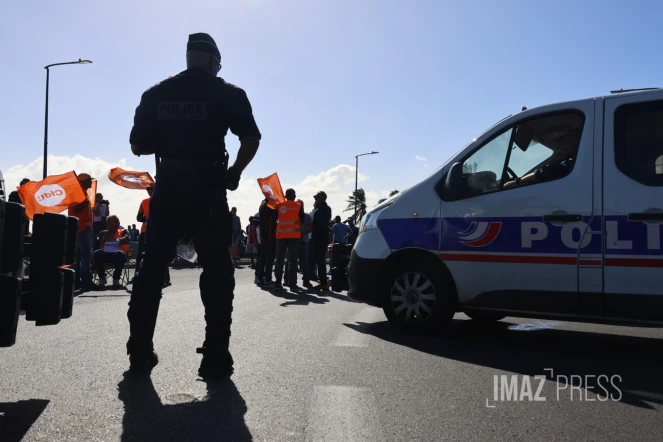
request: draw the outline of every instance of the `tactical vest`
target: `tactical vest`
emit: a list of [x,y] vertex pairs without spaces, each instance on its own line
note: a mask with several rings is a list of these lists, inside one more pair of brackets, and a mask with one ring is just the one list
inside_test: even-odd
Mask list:
[[187,70],[162,82],[155,91],[152,106],[156,106],[156,151],[159,156],[166,159],[198,160],[208,162],[224,161],[226,152],[224,139],[229,127],[228,102],[225,98],[226,86],[222,79],[193,70]]

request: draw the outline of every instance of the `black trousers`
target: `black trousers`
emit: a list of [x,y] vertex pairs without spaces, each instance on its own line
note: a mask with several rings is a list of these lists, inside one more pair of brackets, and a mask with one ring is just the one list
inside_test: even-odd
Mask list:
[[175,256],[175,246],[185,230],[194,238],[199,263],[203,270],[200,276],[199,286],[204,307],[206,324],[204,345],[210,352],[227,353],[230,340],[234,291],[234,265],[230,257],[231,225],[225,190],[215,190],[212,178],[205,180],[212,173],[202,165],[195,173],[184,173],[179,168],[167,169],[162,166],[158,171],[159,178],[150,203],[150,229],[145,241],[145,249],[142,264],[136,276],[129,304],[128,318],[130,325],[130,336],[127,348],[129,354],[151,351],[166,269]]
[[318,240],[313,242],[313,248],[315,259],[317,266],[318,276],[320,284],[327,284],[327,275],[326,256],[328,245],[328,243],[322,240]]
[[275,278],[277,282],[281,282],[284,269],[284,260],[287,251],[289,254],[289,263],[292,264],[288,266],[288,285],[295,286],[297,282],[297,265],[299,254],[299,238],[289,238],[287,239],[278,239],[277,242],[276,261]]
[[256,270],[256,274],[259,279],[263,279],[266,281],[272,279],[272,274],[275,257],[276,253],[276,249],[275,245],[270,245],[267,239],[264,239],[260,247],[260,255],[257,266]]

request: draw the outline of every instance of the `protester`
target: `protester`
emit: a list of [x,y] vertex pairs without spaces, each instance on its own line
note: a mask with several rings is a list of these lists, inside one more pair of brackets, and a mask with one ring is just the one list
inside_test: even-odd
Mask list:
[[[13,190],[15,191],[10,192],[8,196],[7,201],[13,203],[23,204],[21,200],[17,190]],[[29,235],[29,220],[26,215],[24,226],[24,235]],[[28,178],[23,178],[20,183],[20,186],[22,186],[30,181]]]
[[291,290],[297,289],[297,265],[299,254],[299,243],[301,235],[301,224],[304,222],[305,216],[303,205],[295,201],[296,195],[294,189],[287,189],[285,193],[286,200],[276,204],[276,211],[278,222],[276,226],[276,235],[277,243],[276,256],[275,283],[274,288],[278,290],[283,288],[282,283],[285,256],[287,251],[291,263],[287,281]]
[[251,261],[250,268],[255,270],[255,257],[257,249],[257,240],[255,228],[254,223],[254,216],[249,216],[249,223],[246,228],[247,241],[246,250],[246,254],[250,257]]
[[341,222],[341,217],[336,215],[335,220],[335,224],[331,228],[332,242],[335,243],[345,244],[348,236],[351,234],[351,231],[347,225]]
[[237,262],[239,259],[237,256],[237,249],[239,244],[242,237],[242,231],[241,220],[237,214],[237,208],[233,206],[230,212],[232,223],[232,241],[230,249],[231,256],[235,263],[236,269],[238,265]]
[[[312,224],[311,227],[311,233],[308,234],[309,244],[309,254],[308,252],[309,260],[309,270],[310,280],[318,282],[319,280],[317,276],[317,263],[315,253],[313,248],[312,233]],[[311,220],[313,220],[314,215],[317,209],[314,207],[310,213]]]
[[[76,257],[76,286],[84,291],[97,289],[93,282],[93,278],[91,268],[91,262],[93,243],[93,236],[92,227],[93,217],[89,199],[87,199],[82,203],[69,207],[68,211],[68,215],[78,218],[77,250]],[[91,188],[93,179],[88,173],[81,173],[76,176],[85,192]]]
[[104,201],[102,193],[97,193],[95,197],[95,204],[93,210],[93,228],[94,246],[94,250],[99,249],[99,235],[102,230],[106,227],[105,223],[108,216],[109,205],[108,201]]
[[351,233],[350,234],[347,238],[347,243],[350,244],[354,245],[358,237],[359,232],[359,228],[356,226],[352,217],[351,217],[346,220],[346,222]]
[[[301,235],[299,243],[299,263],[302,272],[303,286],[309,288],[313,287],[310,281],[309,248],[310,236],[312,229],[312,219],[311,215],[305,213],[303,221],[301,225]],[[286,266],[287,269],[290,265],[295,265],[295,272],[296,274],[297,260],[288,259]],[[302,211],[304,208],[304,204],[302,200],[296,200],[302,207]],[[290,269],[286,270],[286,274],[291,274]]]
[[[13,190],[15,191],[10,192],[7,199],[8,202],[22,204],[19,194],[17,190]],[[22,186],[30,181],[28,178],[21,179],[20,186]]]
[[276,239],[275,235],[276,227],[276,215],[275,210],[269,207],[267,199],[264,199],[259,210],[259,220],[260,256],[256,270],[255,283],[261,286],[269,287],[273,286],[272,273],[276,251]]
[[130,234],[131,241],[134,242],[138,241],[139,236],[139,232],[137,229],[135,224],[133,224],[129,230]]
[[138,253],[136,259],[136,270],[138,270],[142,261],[146,238],[147,223],[149,215],[149,205],[154,189],[154,185],[150,185],[146,190],[149,196],[149,197],[143,200],[140,205],[137,216],[137,221],[142,223],[141,229],[138,240],[139,241],[138,248]]
[[253,221],[252,228],[255,234],[255,247],[256,253],[255,272],[258,269],[261,255],[261,241],[260,224],[259,213],[255,213]]
[[328,248],[329,224],[332,214],[331,209],[326,202],[327,196],[324,191],[320,191],[314,196],[316,209],[312,222],[312,236],[313,248],[316,259],[319,283],[314,289],[328,290],[328,286],[325,256]]
[[126,255],[129,249],[129,245],[130,239],[128,230],[120,229],[120,222],[118,216],[112,215],[106,218],[107,230],[100,231],[99,238],[100,248],[94,252],[94,261],[99,281],[99,287],[102,288],[106,286],[105,264],[111,263],[115,265],[113,276],[113,287],[118,288],[122,287],[120,279],[126,262]]

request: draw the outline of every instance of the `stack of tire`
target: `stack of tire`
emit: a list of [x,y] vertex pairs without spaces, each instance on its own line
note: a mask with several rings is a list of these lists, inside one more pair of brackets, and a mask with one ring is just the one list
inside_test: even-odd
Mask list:
[[[75,270],[70,267],[74,264],[79,219],[58,214],[47,213],[35,215],[33,221],[33,236],[23,236],[25,218],[25,207],[19,204],[0,201],[0,221],[2,232],[2,247],[0,251],[0,348],[15,345],[17,327],[20,311],[24,309],[26,320],[34,322],[38,326],[59,324],[60,320],[72,317],[75,276]],[[24,258],[29,260],[29,278],[23,278]]]
[[332,244],[331,259],[331,291],[338,292],[349,289],[347,270],[350,260],[352,245],[336,243]]

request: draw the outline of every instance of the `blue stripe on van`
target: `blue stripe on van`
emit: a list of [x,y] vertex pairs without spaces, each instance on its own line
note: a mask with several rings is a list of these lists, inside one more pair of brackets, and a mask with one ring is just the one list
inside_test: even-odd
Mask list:
[[[563,234],[567,241],[578,242],[582,234],[581,229],[570,224],[565,225],[553,225],[543,221],[542,216],[530,217],[481,218],[475,217],[382,219],[378,221],[378,226],[391,250],[397,250],[410,247],[420,248],[432,251],[488,253],[538,253],[563,254],[574,253],[576,249],[566,246],[562,240]],[[655,257],[662,255],[661,246],[661,226],[649,227],[645,223],[628,221],[627,216],[608,216],[605,222],[617,224],[618,236],[612,240],[620,240],[619,247],[607,245],[606,256],[634,255]],[[601,235],[595,233],[582,249],[583,254],[602,254]],[[590,226],[591,230],[597,232],[601,230],[601,217],[595,217]],[[548,231],[544,238],[538,239],[538,227]],[[530,235],[531,240],[527,243],[523,243],[523,231]],[[659,229],[656,235],[647,229]],[[584,222],[588,222],[589,218],[585,217]],[[533,223],[526,226],[522,223]]]

